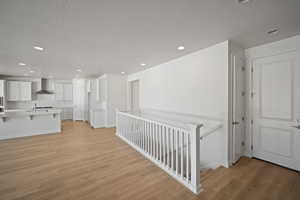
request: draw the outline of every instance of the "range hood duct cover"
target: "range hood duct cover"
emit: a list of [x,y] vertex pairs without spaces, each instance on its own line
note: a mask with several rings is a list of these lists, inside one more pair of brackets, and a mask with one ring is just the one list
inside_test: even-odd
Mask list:
[[36,92],[36,94],[54,94],[54,91],[52,91],[51,86],[51,81],[48,79],[42,78],[41,81],[41,90]]

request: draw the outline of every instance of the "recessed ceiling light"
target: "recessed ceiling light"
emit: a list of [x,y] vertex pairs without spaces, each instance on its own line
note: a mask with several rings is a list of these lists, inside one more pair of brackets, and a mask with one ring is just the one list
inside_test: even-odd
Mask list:
[[22,62],[21,62],[17,64],[21,66],[26,66],[26,64]]
[[36,72],[33,70],[28,71],[31,73],[32,73]]
[[139,64],[142,66],[146,66],[146,64],[144,63]]
[[238,3],[245,4],[250,2],[252,0],[237,0]]
[[267,34],[271,35],[275,35],[278,34],[279,30],[280,29],[272,29],[268,31]]
[[80,69],[75,70],[78,72],[82,72],[82,70]]
[[121,74],[125,74],[125,72],[121,72]]
[[37,46],[32,47],[36,50],[41,51],[45,50],[44,49],[44,48]]
[[184,50],[186,48],[183,46],[179,46],[178,45],[177,50]]

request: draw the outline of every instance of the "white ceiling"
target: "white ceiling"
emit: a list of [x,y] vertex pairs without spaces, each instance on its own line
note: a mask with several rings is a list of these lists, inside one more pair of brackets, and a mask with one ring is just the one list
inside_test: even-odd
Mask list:
[[[295,35],[300,34],[300,0],[252,0],[247,4],[240,4],[235,0],[84,0],[0,0],[0,74],[15,75],[22,75],[28,72],[29,68],[17,66],[19,62],[23,62],[36,71],[33,76],[47,76],[51,75],[58,79],[75,77],[76,73],[83,77],[100,75],[104,73],[119,73],[123,71],[129,73],[139,71],[189,53],[229,39],[233,40],[246,48],[274,41]],[[274,28],[280,28],[278,35],[270,36],[265,32]],[[44,51],[40,52],[33,49],[34,45],[45,47]],[[179,52],[176,48],[180,45],[185,45],[185,50]],[[75,72],[79,66],[83,69],[81,73]],[[139,63],[146,63],[147,67],[142,67]]]

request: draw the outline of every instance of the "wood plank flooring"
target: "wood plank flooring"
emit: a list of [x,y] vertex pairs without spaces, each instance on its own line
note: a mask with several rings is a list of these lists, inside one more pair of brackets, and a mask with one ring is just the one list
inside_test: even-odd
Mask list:
[[300,173],[258,160],[246,158],[242,158],[236,165],[229,169],[221,167],[204,175],[203,180],[204,191],[198,197],[192,193],[118,138],[114,135],[115,129],[93,129],[83,122],[70,122],[63,122],[63,131],[59,134],[46,135],[0,141],[0,200],[90,200],[105,199],[118,200],[170,200],[192,200],[196,199],[203,200],[261,200],[300,200]]

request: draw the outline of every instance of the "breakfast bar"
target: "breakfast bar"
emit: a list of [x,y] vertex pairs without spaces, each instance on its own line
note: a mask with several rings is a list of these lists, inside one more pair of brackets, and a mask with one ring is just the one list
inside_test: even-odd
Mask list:
[[21,137],[53,133],[57,133],[61,132],[61,115],[60,117],[61,109],[50,109],[48,110],[14,110],[6,112],[0,115],[0,140]]

